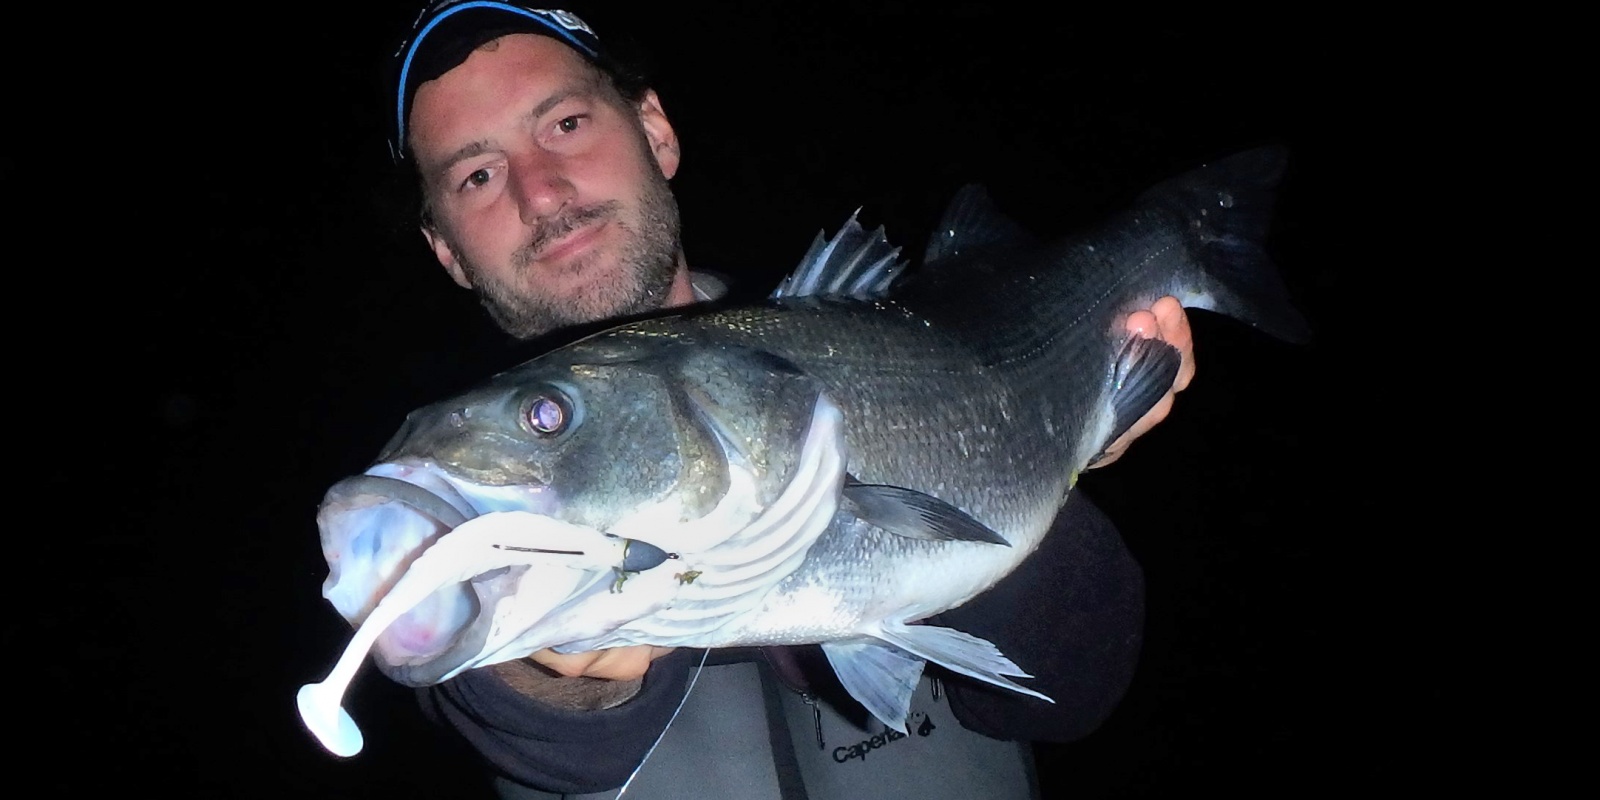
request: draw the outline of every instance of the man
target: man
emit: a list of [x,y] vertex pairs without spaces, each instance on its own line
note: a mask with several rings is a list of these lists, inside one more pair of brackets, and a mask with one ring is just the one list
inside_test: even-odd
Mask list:
[[[1030,797],[1029,739],[1071,740],[1092,732],[1126,690],[1138,652],[1143,609],[1142,575],[1105,519],[1082,499],[1069,503],[1045,544],[1011,578],[941,620],[992,641],[1041,678],[1032,684],[1057,700],[1056,706],[952,678],[945,693],[927,679],[914,704],[912,734],[894,737],[821,700],[830,690],[789,651],[727,656],[696,673],[696,654],[643,646],[567,655],[549,652],[468,673],[421,693],[426,713],[465,736],[495,770],[504,797],[609,797],[644,762],[626,797],[836,797],[897,794],[924,797]],[[531,338],[563,327],[692,303],[717,293],[689,270],[679,238],[678,210],[669,183],[680,162],[680,142],[655,91],[607,53],[595,33],[576,15],[490,2],[441,2],[426,10],[395,57],[392,144],[397,160],[415,170],[422,201],[422,232],[437,259],[458,285],[474,291],[497,324],[514,337]],[[1193,373],[1187,322],[1175,298],[1164,298],[1128,327],[1178,346],[1186,357],[1174,391],[1184,388]],[[1107,464],[1170,409],[1171,395],[1108,451]],[[698,682],[679,713],[687,683],[696,674]],[[1024,602],[1039,613],[1010,614]]]

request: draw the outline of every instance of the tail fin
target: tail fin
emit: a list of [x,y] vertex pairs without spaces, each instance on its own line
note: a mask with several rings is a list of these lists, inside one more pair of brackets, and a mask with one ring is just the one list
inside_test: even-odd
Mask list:
[[1184,298],[1186,306],[1207,308],[1241,320],[1287,342],[1304,343],[1311,334],[1305,318],[1293,307],[1287,290],[1265,251],[1264,243],[1287,160],[1286,148],[1269,146],[1234,154],[1162,183],[1145,193],[1140,199],[1176,212],[1184,218],[1192,252],[1197,254],[1206,272],[1202,296]]

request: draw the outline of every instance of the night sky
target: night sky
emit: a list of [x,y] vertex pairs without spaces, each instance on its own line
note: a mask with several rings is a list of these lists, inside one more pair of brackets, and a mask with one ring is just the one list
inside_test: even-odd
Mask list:
[[[1412,656],[1432,647],[1428,598],[1388,596],[1390,573],[1427,545],[1391,534],[1379,514],[1398,466],[1371,458],[1379,418],[1370,385],[1390,368],[1378,338],[1387,304],[1374,288],[1389,267],[1370,250],[1373,136],[1387,92],[1372,76],[1372,44],[1269,18],[1102,23],[1019,4],[955,4],[945,12],[881,1],[832,12],[790,2],[722,17],[713,3],[587,15],[605,38],[632,37],[654,57],[658,90],[684,144],[678,189],[690,265],[731,275],[742,298],[763,296],[824,228],[831,233],[855,210],[915,256],[953,191],[978,181],[1023,225],[1047,237],[1095,220],[1152,183],[1219,155],[1263,144],[1286,144],[1292,157],[1271,248],[1316,339],[1293,347],[1206,312],[1193,313],[1200,373],[1169,419],[1119,463],[1081,484],[1114,520],[1148,575],[1147,645],[1135,683],[1114,718],[1084,742],[1039,747],[1044,797],[1111,798],[1226,792],[1236,796],[1298,796],[1367,785],[1381,768],[1422,781],[1449,736],[1437,687],[1422,680]],[[24,728],[42,749],[75,753],[74,768],[45,777],[62,792],[98,785],[193,797],[482,797],[471,762],[420,721],[408,692],[367,671],[355,683],[352,711],[367,733],[367,751],[347,762],[328,757],[299,725],[292,696],[301,683],[321,679],[346,642],[347,629],[321,598],[315,507],[329,484],[366,466],[406,413],[533,354],[506,342],[439,267],[393,201],[378,80],[383,59],[410,19],[409,3],[359,20],[282,5],[252,23],[145,19],[61,43],[56,57],[90,62],[87,77],[58,78],[27,117],[59,132],[60,147],[17,146],[0,166],[27,208],[12,222],[50,245],[17,262],[20,303],[63,315],[25,328],[17,361],[31,396],[17,427],[44,446],[21,461],[47,494],[20,536],[47,580],[13,590],[27,612],[5,628]]]

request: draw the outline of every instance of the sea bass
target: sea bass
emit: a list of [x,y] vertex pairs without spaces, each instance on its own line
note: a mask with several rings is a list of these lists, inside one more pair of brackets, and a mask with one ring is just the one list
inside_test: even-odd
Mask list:
[[1286,341],[1303,340],[1306,329],[1262,247],[1285,154],[1268,147],[1219,160],[1148,190],[1126,211],[1068,238],[1039,242],[997,211],[979,188],[958,192],[916,270],[906,270],[881,234],[866,235],[853,219],[832,242],[819,241],[795,275],[762,305],[691,308],[614,327],[511,368],[470,391],[412,413],[369,469],[330,488],[317,515],[329,572],[323,594],[358,631],[332,675],[300,691],[301,716],[329,749],[347,755],[360,749],[360,731],[337,704],[367,650],[383,673],[405,685],[426,685],[544,648],[570,652],[639,644],[698,647],[819,643],[846,689],[884,723],[903,731],[912,691],[926,661],[1009,689],[1045,697],[1013,679],[1031,677],[990,643],[960,631],[917,622],[968,601],[1003,578],[1036,548],[1084,469],[1169,390],[1181,360],[1173,347],[1126,333],[1126,316],[1164,296],[1238,318]]

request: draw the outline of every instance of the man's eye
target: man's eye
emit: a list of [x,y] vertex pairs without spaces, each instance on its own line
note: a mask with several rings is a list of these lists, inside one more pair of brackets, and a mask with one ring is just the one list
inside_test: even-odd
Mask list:
[[491,173],[486,169],[479,169],[470,173],[466,178],[463,185],[467,187],[479,187],[488,183],[491,177]]
[[556,128],[559,133],[571,133],[577,130],[582,126],[584,118],[580,115],[575,115],[563,118],[556,123]]

